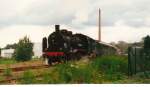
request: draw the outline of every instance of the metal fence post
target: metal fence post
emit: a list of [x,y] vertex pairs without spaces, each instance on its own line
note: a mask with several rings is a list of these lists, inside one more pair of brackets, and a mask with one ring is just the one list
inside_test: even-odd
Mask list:
[[128,47],[128,76],[132,76],[131,63],[131,47]]
[[135,56],[134,54],[135,58],[134,61],[135,59],[134,63],[135,61],[134,68],[134,74],[136,74],[136,65],[137,53],[137,49],[135,47]]

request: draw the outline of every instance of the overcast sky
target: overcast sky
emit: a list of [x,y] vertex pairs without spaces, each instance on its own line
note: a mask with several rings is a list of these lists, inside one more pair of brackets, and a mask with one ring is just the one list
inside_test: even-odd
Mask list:
[[131,42],[140,41],[142,37],[146,36],[148,33],[150,36],[150,0],[0,0],[0,47],[4,47],[7,44],[11,44],[17,42],[18,42],[18,40],[26,35],[30,37],[30,39],[34,42],[41,42],[41,41],[44,36],[48,36],[50,33],[54,31],[54,24],[58,24],[62,25],[61,28],[66,28],[71,31],[75,33],[82,33],[91,37],[95,39],[97,39],[98,26],[98,8],[101,8],[102,14],[102,41],[105,42],[116,42],[121,40],[124,41]]

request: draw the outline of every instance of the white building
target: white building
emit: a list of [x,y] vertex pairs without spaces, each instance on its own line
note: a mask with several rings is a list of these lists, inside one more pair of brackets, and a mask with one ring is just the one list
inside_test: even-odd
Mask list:
[[33,55],[34,58],[38,57],[38,58],[42,56],[42,43],[34,43],[33,47],[34,57]]
[[[42,55],[42,44],[40,43],[34,43],[33,47],[33,51],[34,55],[33,58],[40,58]],[[5,49],[1,50],[1,57],[7,58],[11,58],[13,56],[14,50],[15,49]]]
[[14,52],[14,49],[2,49],[1,52],[1,57],[7,58],[11,58]]

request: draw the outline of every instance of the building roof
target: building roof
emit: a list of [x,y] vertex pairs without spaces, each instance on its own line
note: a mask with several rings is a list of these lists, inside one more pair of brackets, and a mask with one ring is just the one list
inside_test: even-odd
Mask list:
[[101,42],[103,41],[99,42],[98,43],[111,47],[117,50],[119,50],[117,47],[113,46],[112,45],[105,42]]

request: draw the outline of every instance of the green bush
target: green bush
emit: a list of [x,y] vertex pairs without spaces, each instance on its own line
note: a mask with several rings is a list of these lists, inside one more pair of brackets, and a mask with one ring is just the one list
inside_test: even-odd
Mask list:
[[59,71],[59,76],[62,82],[65,83],[90,83],[91,78],[92,74],[91,71],[90,71],[86,68],[77,68],[77,67],[70,64],[71,63],[65,63],[67,64],[58,65],[57,67],[58,73]]
[[[41,74],[43,74],[42,77],[41,81],[38,83],[47,84],[53,84],[57,82],[55,82],[56,80],[54,79],[58,76],[54,75],[56,74],[56,71],[55,74],[54,73],[52,74],[53,71],[48,71],[50,70],[47,71],[43,73]],[[55,78],[54,78],[54,77],[55,77]]]
[[[141,59],[143,60],[140,60],[144,63],[143,68],[143,70],[150,70],[150,36],[148,34],[144,39],[144,45],[143,54],[142,52],[143,57]],[[148,78],[150,78],[150,76],[147,75]],[[146,73],[145,74],[146,76]]]
[[103,73],[104,74],[104,78],[108,80],[118,80],[122,78],[123,76],[123,75],[127,74],[128,69],[127,62],[127,58],[125,58],[118,56],[105,56],[101,57],[97,57],[91,64],[92,67],[96,69],[99,73]]
[[14,56],[17,61],[26,61],[31,60],[33,53],[32,49],[33,51],[33,42],[32,44],[28,37],[25,36],[23,39],[19,40],[19,41],[16,48],[13,56]]
[[25,70],[21,78],[21,83],[24,84],[33,84],[35,81],[35,77],[33,73],[29,70],[26,71]]
[[57,66],[57,70],[59,74],[60,79],[63,83],[67,83],[71,81],[72,72],[73,68],[71,67],[70,67],[69,63],[65,63],[67,64],[62,64]]

